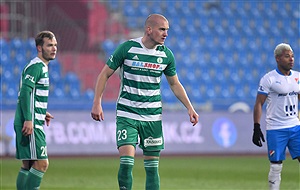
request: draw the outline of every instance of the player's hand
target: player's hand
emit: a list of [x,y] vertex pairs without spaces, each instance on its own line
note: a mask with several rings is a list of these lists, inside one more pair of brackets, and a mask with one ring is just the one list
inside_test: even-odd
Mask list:
[[260,125],[259,123],[255,123],[254,126],[253,133],[252,142],[256,145],[260,147],[262,147],[262,141],[265,142],[264,136],[261,130]]
[[53,117],[49,112],[46,112],[46,118],[45,116],[46,125],[49,126],[50,124],[51,119],[54,119],[54,115]]
[[93,104],[92,110],[91,112],[91,116],[94,120],[99,121],[105,120],[104,119],[104,114],[102,108],[103,107],[99,104]]
[[199,116],[196,112],[196,111],[192,109],[192,110],[189,111],[190,121],[193,125],[194,126],[198,123],[199,117]]
[[33,133],[33,125],[32,121],[25,121],[23,125],[22,132],[24,136],[27,136]]

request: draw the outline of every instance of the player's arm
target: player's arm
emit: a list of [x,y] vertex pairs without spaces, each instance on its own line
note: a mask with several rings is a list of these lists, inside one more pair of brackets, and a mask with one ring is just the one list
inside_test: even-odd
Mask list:
[[166,74],[166,77],[170,86],[170,87],[174,94],[183,104],[187,109],[188,111],[189,117],[190,115],[190,120],[194,127],[198,122],[199,117],[195,110],[194,109],[190,101],[184,88],[180,82],[177,75],[171,76],[167,76]]
[[[298,104],[299,106],[300,98],[300,94],[298,94],[298,100],[299,100]],[[300,120],[300,112],[298,112],[298,117]]]
[[267,95],[258,93],[256,99],[255,105],[254,106],[253,115],[254,127],[253,131],[252,142],[256,145],[260,147],[262,146],[262,142],[265,142],[264,136],[261,130],[260,126],[260,122],[262,113],[262,109],[263,105],[264,104],[267,97]]
[[20,88],[19,97],[18,99],[21,109],[24,120],[22,131],[25,136],[32,134],[33,130],[33,121],[34,117],[32,111],[33,113],[33,105],[34,100],[32,100],[33,90],[34,89],[37,82],[41,75],[42,70],[39,68],[37,64],[33,64],[24,70],[24,79],[22,79],[22,82]]
[[262,113],[262,109],[263,105],[264,104],[267,97],[265,94],[259,94],[258,92],[256,99],[255,105],[254,106],[253,117],[254,123],[260,123]]
[[104,67],[98,76],[95,88],[93,104],[92,108],[91,115],[94,120],[99,121],[104,120],[104,116],[101,104],[103,93],[108,79],[114,72],[114,70],[108,67],[110,66],[106,65]]
[[32,134],[33,130],[32,114],[30,106],[31,102],[31,96],[33,89],[31,86],[24,84],[21,87],[18,101],[19,101],[20,106],[24,119],[25,120],[23,124],[22,133],[26,136]]

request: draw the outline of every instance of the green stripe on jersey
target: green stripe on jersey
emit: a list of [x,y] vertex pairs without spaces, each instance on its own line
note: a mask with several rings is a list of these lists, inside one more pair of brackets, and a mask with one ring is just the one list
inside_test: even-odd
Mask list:
[[161,97],[160,94],[151,96],[141,96],[134,94],[124,93],[122,97],[123,98],[129,99],[131,98],[136,101],[139,102],[148,102],[146,101],[155,102],[159,102],[161,101]]
[[[162,113],[162,109],[161,107],[147,108],[131,107],[133,106],[124,105],[120,103],[117,105],[117,109],[119,110],[128,112],[137,114],[142,115],[157,115]],[[152,114],[149,114],[150,113]]]

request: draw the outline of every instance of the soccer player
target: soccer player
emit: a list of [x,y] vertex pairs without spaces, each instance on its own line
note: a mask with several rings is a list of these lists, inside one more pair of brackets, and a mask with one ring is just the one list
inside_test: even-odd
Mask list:
[[22,161],[22,165],[16,180],[16,185],[18,190],[28,190],[39,189],[43,176],[48,167],[48,162],[47,149],[45,135],[43,128],[45,121],[49,127],[50,121],[54,117],[49,113],[47,112],[47,108],[49,89],[49,80],[48,67],[49,61],[55,59],[57,50],[57,42],[53,33],[49,31],[43,31],[38,33],[35,39],[37,51],[37,56],[28,63],[23,69],[20,83],[17,106],[14,122],[14,128],[16,136],[16,158]]
[[152,14],[145,20],[144,33],[143,37],[130,40],[120,45],[111,56],[97,78],[95,90],[95,95],[91,115],[94,120],[99,121],[104,120],[104,115],[101,104],[103,93],[108,79],[119,67],[121,82],[120,93],[117,101],[116,122],[116,140],[120,158],[120,164],[118,174],[119,189],[124,190],[130,190],[132,187],[132,171],[134,164],[134,160],[136,144],[143,150],[144,160],[144,166],[146,174],[146,190],[156,190],[160,189],[160,179],[158,169],[160,152],[164,147],[164,143],[162,125],[162,109],[160,85],[162,74],[165,75],[172,90],[175,95],[183,104],[186,108],[192,124],[196,125],[198,121],[198,115],[191,104],[184,88],[178,78],[176,72],[174,54],[164,44],[165,40],[168,35],[169,24],[167,19],[163,15],[157,14]]
[[300,83],[299,79],[300,77],[299,72],[292,70],[294,63],[294,56],[293,51],[289,44],[282,43],[277,45],[274,51],[275,59],[277,63],[277,68],[264,75],[260,81],[253,114],[254,124],[254,129],[252,141],[256,145],[260,147],[262,146],[262,141],[265,142],[264,136],[260,127],[260,121],[262,113],[262,108],[265,101],[267,102],[266,113],[266,135],[267,139],[268,155],[270,162],[270,168],[268,176],[269,186],[269,190],[279,190],[281,179],[282,163],[286,156],[286,148],[288,148],[292,158],[297,159],[300,163],[300,122],[298,116],[298,102],[300,98]]

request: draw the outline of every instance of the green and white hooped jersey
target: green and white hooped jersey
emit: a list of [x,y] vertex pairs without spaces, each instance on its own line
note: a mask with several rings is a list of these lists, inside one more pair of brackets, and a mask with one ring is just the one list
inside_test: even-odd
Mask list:
[[267,127],[266,125],[267,130],[275,129],[279,129],[293,127],[300,124],[298,116],[298,94],[300,94],[300,73],[296,71],[292,70],[290,76],[284,76],[278,69],[274,69],[263,76],[260,81],[260,85],[258,89],[258,94],[265,94],[267,97],[266,101],[267,105],[266,118]]
[[[36,57],[27,64],[22,72],[19,90],[20,88],[19,95],[22,88],[22,86],[25,85],[29,86],[33,89],[31,94],[30,103],[30,110],[34,124],[34,127],[37,128],[43,129],[43,125],[44,125],[47,108],[48,101],[49,87],[49,82],[48,67],[40,58]],[[20,103],[18,97],[17,110],[16,108],[15,119],[14,124],[22,126],[25,120],[21,110]]]
[[161,78],[163,73],[168,76],[172,76],[176,75],[175,62],[174,56],[170,49],[163,45],[159,45],[156,49],[148,49],[142,44],[141,39],[143,38],[137,38],[125,42],[118,47],[107,62],[107,64],[111,69],[116,70],[120,67],[120,73],[121,83],[119,96],[117,102],[117,116],[142,121],[160,121],[162,118],[162,107],[160,86]]

